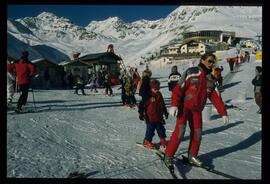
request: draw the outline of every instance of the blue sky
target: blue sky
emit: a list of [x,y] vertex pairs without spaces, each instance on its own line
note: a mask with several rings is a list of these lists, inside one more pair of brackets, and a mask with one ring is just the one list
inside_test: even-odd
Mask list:
[[120,18],[126,22],[131,22],[142,19],[151,20],[156,20],[162,18],[164,18],[179,6],[176,5],[119,5],[8,5],[8,13],[7,17],[14,19],[25,17],[29,17],[36,16],[45,11],[53,13],[58,16],[62,16],[69,19],[74,23],[80,26],[84,26],[88,25],[91,20],[98,20],[96,21],[107,19],[108,17],[112,17],[116,16]]

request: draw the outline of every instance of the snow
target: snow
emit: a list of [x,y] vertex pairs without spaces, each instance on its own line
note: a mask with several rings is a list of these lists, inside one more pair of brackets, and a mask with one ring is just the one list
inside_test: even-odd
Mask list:
[[[146,126],[144,122],[139,120],[137,110],[131,109],[126,109],[121,106],[121,94],[116,85],[113,89],[115,96],[109,97],[104,95],[104,89],[99,89],[98,94],[92,94],[86,89],[87,96],[75,95],[73,90],[34,90],[36,106],[39,111],[35,113],[16,114],[7,112],[7,178],[66,178],[72,172],[86,172],[88,178],[98,179],[102,178],[111,179],[115,178],[122,179],[173,179],[166,167],[152,151],[137,146],[134,142],[143,142]],[[255,61],[255,55],[251,55],[251,61],[240,65],[237,72],[230,74],[228,65],[225,60],[226,52],[220,53],[222,59],[218,64],[224,67],[223,75],[225,82],[225,90],[221,94],[224,101],[239,106],[242,110],[229,107],[228,111],[230,123],[225,127],[215,108],[212,108],[211,119],[203,122],[203,130],[202,141],[199,153],[199,158],[209,164],[214,165],[216,170],[244,179],[261,179],[261,146],[262,142],[261,137],[261,115],[256,113],[258,108],[254,101],[253,88],[251,81],[255,74],[255,67],[262,63]],[[221,176],[208,172],[202,169],[185,166],[180,162],[176,162],[175,171],[179,178],[194,179],[227,179]],[[154,77],[159,79],[161,83],[161,90],[168,109],[170,106],[170,93],[167,87],[167,79],[172,65],[162,65],[155,62],[150,65]],[[176,154],[180,159],[180,154],[186,154],[189,142],[189,132],[188,127],[185,136]],[[175,118],[170,116],[165,125],[168,140],[175,126]],[[31,108],[34,106],[32,92],[29,92],[27,107]],[[186,60],[184,66],[177,63],[180,73],[189,66],[190,61]],[[159,142],[157,133],[152,142]],[[241,99],[240,93],[244,93],[246,98]],[[13,102],[17,102],[19,95],[17,94]],[[144,69],[139,67],[140,72]],[[138,101],[141,99],[136,95]]]
[[[24,42],[28,44],[27,48],[31,48],[36,45],[43,45],[50,48],[46,53],[41,49],[40,55],[47,58],[52,55],[52,48],[64,55],[56,59],[50,57],[54,62],[58,63],[69,58],[74,49],[84,55],[91,53],[105,52],[108,44],[113,44],[115,53],[119,55],[129,64],[139,64],[141,57],[148,57],[148,53],[153,54],[160,51],[160,47],[166,45],[171,41],[181,38],[181,33],[203,30],[218,30],[235,32],[237,37],[244,37],[252,39],[256,39],[257,35],[262,33],[262,6],[180,6],[167,16],[167,17],[152,21],[142,19],[131,23],[127,23],[117,17],[108,17],[107,19],[99,21],[93,20],[89,20],[90,23],[85,27],[78,26],[72,23],[69,19],[58,16],[48,12],[43,12],[36,17],[26,17],[12,21],[7,19],[8,47],[8,53],[15,58],[19,58],[22,52],[17,50],[17,46],[23,47]],[[10,39],[10,34],[17,39],[15,45],[14,39]],[[39,48],[35,48],[35,52],[39,52]],[[30,50],[30,57],[34,56]],[[38,57],[34,57],[30,59],[38,59]]]

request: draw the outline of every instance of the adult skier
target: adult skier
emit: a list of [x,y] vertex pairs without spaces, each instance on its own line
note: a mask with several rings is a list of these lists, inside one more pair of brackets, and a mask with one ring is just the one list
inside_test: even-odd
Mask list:
[[138,86],[139,88],[139,94],[141,97],[141,102],[140,100],[138,109],[139,115],[139,119],[141,120],[145,119],[143,117],[144,108],[144,104],[148,98],[149,98],[151,89],[150,88],[150,76],[149,72],[145,71],[143,71],[142,78]]
[[14,110],[17,112],[22,112],[22,105],[25,105],[27,101],[29,88],[31,83],[31,81],[35,74],[36,70],[36,69],[35,65],[28,60],[28,55],[29,55],[28,51],[24,51],[19,61],[13,65],[8,68],[8,72],[12,73],[13,75],[17,77],[17,79],[19,86],[21,92],[22,92],[17,103],[17,108]]
[[256,112],[259,114],[261,114],[262,106],[262,67],[260,66],[256,66],[255,70],[256,76],[253,78],[252,83],[254,86],[254,93],[255,101],[259,108],[260,109]]
[[176,65],[172,67],[171,70],[171,74],[169,76],[168,81],[168,85],[169,91],[173,91],[172,90],[180,79],[181,75],[178,71],[177,67]]
[[173,90],[172,95],[172,99],[171,106],[169,110],[170,115],[177,117],[176,124],[174,131],[171,136],[170,140],[166,148],[165,153],[164,161],[167,167],[173,169],[173,157],[178,147],[184,136],[185,131],[186,127],[186,122],[189,121],[190,133],[190,142],[188,150],[188,158],[190,163],[198,166],[202,166],[202,162],[197,158],[201,141],[202,135],[202,112],[205,106],[208,97],[216,108],[220,116],[222,116],[225,126],[229,122],[226,109],[221,97],[220,93],[215,85],[215,78],[211,74],[212,68],[215,62],[216,58],[214,54],[210,53],[205,53],[207,54],[202,55],[198,66],[189,68],[184,72],[179,82]]

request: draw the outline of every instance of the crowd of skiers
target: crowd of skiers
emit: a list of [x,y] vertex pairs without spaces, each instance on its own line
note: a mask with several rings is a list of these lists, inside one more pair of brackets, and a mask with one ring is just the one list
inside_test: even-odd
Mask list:
[[105,88],[105,95],[112,96],[113,94],[112,85],[112,81],[110,73],[106,70],[105,69],[101,69],[96,72],[94,72],[90,73],[87,81],[83,78],[82,74],[79,74],[71,77],[73,81],[71,89],[72,89],[74,85],[75,89],[75,91],[74,93],[78,95],[78,90],[81,90],[82,95],[86,95],[85,91],[85,87],[89,87],[91,93],[92,92],[96,93],[99,91],[96,89],[101,88]]
[[[216,56],[210,52],[202,55],[198,66],[189,67],[182,75],[178,72],[177,66],[173,66],[170,74],[168,78],[168,90],[171,91],[171,106],[168,113],[162,93],[160,91],[160,82],[156,79],[151,79],[152,72],[147,65],[141,76],[136,68],[129,67],[121,72],[120,76],[121,92],[121,98],[123,106],[132,107],[138,107],[138,115],[140,120],[146,122],[146,130],[143,145],[148,148],[154,148],[152,141],[155,130],[160,138],[160,146],[164,151],[164,159],[166,166],[173,169],[173,157],[184,136],[186,128],[187,121],[189,122],[190,134],[190,143],[188,149],[188,158],[190,162],[198,166],[203,164],[197,157],[199,151],[202,135],[202,112],[205,106],[207,98],[211,101],[219,114],[222,118],[225,125],[229,123],[228,114],[221,96],[216,87],[222,87],[222,67],[214,67],[216,62]],[[28,92],[31,82],[36,73],[36,67],[28,59],[28,52],[24,51],[18,62],[8,64],[7,69],[7,100],[8,104],[12,102],[12,97],[14,92],[14,88],[15,78],[22,93],[17,103],[16,112],[22,112],[22,106],[26,104],[27,100]],[[105,94],[112,95],[111,80],[109,72],[104,71],[103,74],[101,70],[97,73],[92,73],[88,82],[91,91],[97,92],[97,88],[100,86],[105,86]],[[256,66],[256,75],[252,82],[254,86],[254,92],[256,104],[260,107],[258,113],[260,113],[262,108],[261,103],[262,67]],[[167,120],[169,115],[176,117],[176,125],[168,143],[166,140],[165,118]],[[75,76],[76,86],[75,93],[78,94],[79,88],[85,95],[84,88],[85,84],[82,75]],[[135,95],[137,89],[141,98],[137,106]]]
[[234,68],[236,68],[237,69],[239,65],[240,64],[245,62],[249,62],[250,60],[250,56],[249,52],[245,51],[244,54],[242,51],[242,53],[239,51],[238,50],[235,57],[232,57],[226,58],[227,63],[228,63],[230,68],[230,72],[234,72]]

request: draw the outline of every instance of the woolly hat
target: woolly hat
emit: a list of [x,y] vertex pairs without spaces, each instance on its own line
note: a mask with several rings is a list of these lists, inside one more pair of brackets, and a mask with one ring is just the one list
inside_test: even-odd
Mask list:
[[157,80],[152,80],[149,85],[150,85],[150,88],[153,89],[159,90],[160,88],[160,82]]

